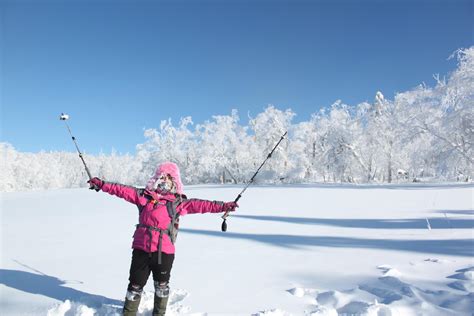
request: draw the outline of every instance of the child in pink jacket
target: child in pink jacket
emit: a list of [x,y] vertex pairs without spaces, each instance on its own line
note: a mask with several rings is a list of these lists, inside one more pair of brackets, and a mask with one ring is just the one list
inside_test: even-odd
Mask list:
[[169,285],[170,273],[174,259],[176,234],[178,228],[179,216],[197,213],[215,213],[233,211],[239,206],[234,202],[225,202],[194,199],[188,199],[184,194],[178,166],[170,161],[158,166],[153,177],[148,182],[145,189],[137,188],[116,183],[106,182],[98,178],[94,178],[89,181],[91,188],[97,191],[101,190],[124,199],[136,205],[139,210],[139,220],[133,238],[133,250],[128,287],[123,311],[124,315],[136,315],[140,301],[142,292],[151,272],[153,276],[155,291],[153,315],[165,315],[169,292]]

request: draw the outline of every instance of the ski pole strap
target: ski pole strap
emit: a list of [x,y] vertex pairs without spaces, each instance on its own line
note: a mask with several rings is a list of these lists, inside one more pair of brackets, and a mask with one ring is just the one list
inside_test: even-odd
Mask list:
[[137,230],[139,228],[146,228],[148,231],[150,238],[150,245],[149,249],[151,255],[152,235],[152,231],[159,231],[158,248],[158,264],[162,264],[162,245],[163,233],[166,233],[167,235],[171,235],[170,234],[168,229],[163,229],[156,227],[148,225],[142,224],[137,224],[136,226]]
[[163,230],[160,230],[158,246],[158,264],[160,265],[162,262],[162,242],[163,234]]

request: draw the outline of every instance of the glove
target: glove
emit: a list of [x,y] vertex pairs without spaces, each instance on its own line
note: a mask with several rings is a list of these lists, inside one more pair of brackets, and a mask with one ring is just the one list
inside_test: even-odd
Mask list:
[[97,191],[97,192],[101,190],[102,186],[104,185],[104,181],[96,177],[95,177],[91,179],[86,183],[89,183],[90,186],[89,189]]
[[239,208],[239,205],[235,202],[225,202],[223,205],[223,212],[231,212],[235,211],[238,206]]

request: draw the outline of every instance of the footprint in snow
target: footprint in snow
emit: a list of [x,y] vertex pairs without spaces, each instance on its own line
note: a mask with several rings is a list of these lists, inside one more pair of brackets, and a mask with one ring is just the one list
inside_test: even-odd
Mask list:
[[367,311],[370,306],[370,304],[363,302],[357,301],[353,301],[338,309],[337,311],[338,315],[362,315],[366,314]]
[[453,275],[447,277],[453,279],[472,281],[473,279],[474,281],[474,267],[468,267],[470,268],[460,269],[455,271],[455,272],[459,272]]
[[415,296],[411,285],[407,283],[403,282],[398,278],[403,274],[389,265],[381,265],[376,268],[383,272],[383,276],[377,279],[379,280],[374,284],[365,284],[359,285],[359,289],[363,290],[380,298],[383,304],[389,304],[393,302],[401,300],[404,296],[410,298]]
[[456,279],[457,281],[448,284],[448,286],[454,289],[460,290],[466,292],[470,292],[468,293],[474,292],[474,281],[473,283],[474,275],[474,267],[470,267],[462,269],[461,269],[454,271],[458,273],[446,277],[452,279]]
[[328,305],[336,308],[339,306],[345,305],[351,300],[348,298],[342,293],[338,291],[326,291],[328,292],[324,292],[317,295],[316,300],[319,304],[327,306]]

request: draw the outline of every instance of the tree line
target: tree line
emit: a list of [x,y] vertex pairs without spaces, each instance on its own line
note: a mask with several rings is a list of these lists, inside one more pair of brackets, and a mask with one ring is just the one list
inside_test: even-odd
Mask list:
[[[265,183],[296,183],[333,182],[367,183],[472,181],[474,169],[474,47],[456,51],[453,57],[458,61],[457,68],[445,78],[434,76],[436,83],[433,88],[423,84],[408,91],[396,94],[393,100],[386,99],[381,92],[377,92],[373,101],[351,106],[339,101],[313,114],[308,121],[293,123],[296,114],[290,109],[282,110],[270,105],[242,126],[237,110],[227,115],[214,116],[203,124],[193,124],[191,117],[182,118],[176,126],[169,120],[162,121],[159,128],[149,129],[144,132],[144,143],[137,145],[136,154],[84,155],[89,167],[94,174],[107,180],[143,186],[160,161],[175,161],[180,167],[185,184],[212,183],[243,183],[248,180],[283,133],[288,130],[288,135],[259,175],[257,181]],[[29,153],[19,152],[9,143],[0,143],[1,163],[0,191],[77,187],[86,186],[87,177],[76,153],[64,152],[49,152]]]

